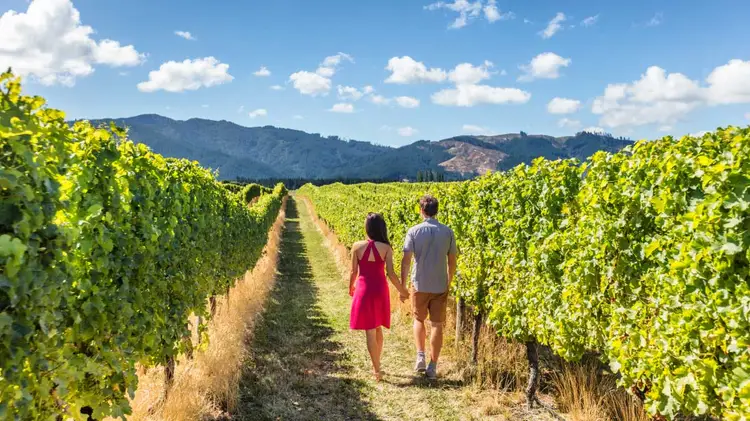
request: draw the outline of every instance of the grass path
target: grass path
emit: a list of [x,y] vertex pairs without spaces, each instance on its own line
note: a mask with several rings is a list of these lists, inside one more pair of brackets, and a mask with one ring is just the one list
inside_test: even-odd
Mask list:
[[348,324],[350,299],[347,289],[323,236],[317,229],[302,201],[289,200],[286,225],[281,247],[277,280],[262,319],[257,326],[248,368],[242,382],[239,406],[234,418],[240,420],[442,420],[505,419],[500,413],[497,418],[478,412],[477,394],[449,374],[435,383],[414,376],[412,370],[414,352],[411,340],[411,321],[394,313],[391,331],[386,330],[383,357],[384,381],[378,384],[371,379],[370,366],[363,333],[349,331]]

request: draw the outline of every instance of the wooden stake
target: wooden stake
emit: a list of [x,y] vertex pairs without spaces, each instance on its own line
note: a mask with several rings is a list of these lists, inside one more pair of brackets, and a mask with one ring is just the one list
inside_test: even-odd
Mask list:
[[526,389],[527,405],[528,409],[532,409],[535,402],[539,402],[536,396],[539,380],[539,361],[537,347],[537,343],[534,341],[526,342],[526,353],[529,366],[529,381]]
[[478,362],[478,354],[479,338],[481,330],[481,326],[484,318],[481,312],[474,316],[474,322],[472,336],[472,363],[476,365]]

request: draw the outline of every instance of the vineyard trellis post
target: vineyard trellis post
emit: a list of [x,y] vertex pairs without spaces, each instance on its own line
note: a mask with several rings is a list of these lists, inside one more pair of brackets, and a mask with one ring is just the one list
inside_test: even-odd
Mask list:
[[189,360],[193,360],[194,350],[194,346],[192,340],[192,331],[190,331],[190,333],[183,338],[183,342],[185,346],[185,352],[186,356]]
[[174,378],[176,361],[174,357],[171,356],[167,358],[164,368],[165,378],[164,384],[165,386],[165,397],[167,396],[174,381]]
[[455,333],[455,341],[456,351],[460,350],[459,349],[462,338],[464,313],[465,303],[464,298],[459,298],[456,300]]
[[536,393],[539,382],[539,361],[537,345],[536,341],[529,341],[525,343],[526,349],[526,354],[529,365],[529,378],[526,390],[527,404],[528,409],[532,409],[534,402],[539,402]]
[[215,314],[216,308],[216,299],[215,295],[213,295],[209,297],[210,314],[212,318]]
[[478,362],[479,342],[479,338],[481,330],[481,327],[484,317],[481,311],[475,314],[472,335],[472,363],[476,365]]

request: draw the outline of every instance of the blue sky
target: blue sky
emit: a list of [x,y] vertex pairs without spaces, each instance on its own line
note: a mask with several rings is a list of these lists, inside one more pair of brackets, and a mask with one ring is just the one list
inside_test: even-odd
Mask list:
[[[442,2],[407,0],[310,1],[306,0],[243,1],[43,0],[0,0],[0,67],[10,66],[26,77],[26,91],[46,97],[51,106],[65,110],[70,118],[123,117],[152,112],[183,120],[194,117],[230,120],[245,126],[274,125],[391,145],[402,145],[420,139],[437,140],[458,134],[519,132],[567,135],[585,128],[601,128],[616,135],[643,138],[701,132],[723,125],[750,125],[750,1],[545,1],[463,0]],[[267,76],[254,75],[263,65],[271,74]],[[176,35],[176,31],[190,32],[192,40]]]

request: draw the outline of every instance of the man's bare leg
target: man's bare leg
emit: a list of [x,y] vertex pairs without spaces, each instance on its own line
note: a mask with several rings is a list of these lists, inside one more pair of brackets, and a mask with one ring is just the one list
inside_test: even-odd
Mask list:
[[417,361],[415,367],[415,371],[422,373],[426,370],[425,352],[426,330],[424,322],[415,319],[413,325],[413,329],[417,354]]
[[415,319],[414,322],[413,327],[415,342],[417,352],[425,352],[426,332],[425,322],[421,321]]
[[437,363],[440,355],[443,344],[443,323],[431,323],[431,337],[430,341],[431,345],[431,353],[430,355],[431,361]]

